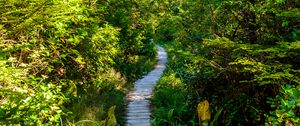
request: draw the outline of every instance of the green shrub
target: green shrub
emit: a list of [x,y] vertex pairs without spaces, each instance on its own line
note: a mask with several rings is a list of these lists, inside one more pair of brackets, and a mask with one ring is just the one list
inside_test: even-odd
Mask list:
[[173,125],[184,124],[183,122],[189,121],[189,117],[194,114],[193,113],[189,113],[190,108],[189,107],[188,94],[186,90],[181,84],[180,80],[179,80],[172,75],[162,77],[156,88],[155,93],[152,99],[152,103],[155,107],[153,115],[152,124],[155,125]]
[[[62,125],[68,122],[76,122],[82,120],[86,120],[98,121],[106,118],[106,112],[112,106],[116,105],[118,123],[122,123],[122,114],[126,89],[127,85],[151,69],[155,61],[154,58],[156,53],[155,46],[149,39],[151,34],[151,25],[143,20],[148,18],[144,17],[135,10],[134,2],[130,1],[90,1],[74,0],[70,1],[52,0],[26,0],[22,1],[14,0],[8,0],[4,1],[0,1],[0,15],[1,19],[0,24],[0,85],[1,89],[0,104],[0,125],[19,125]],[[76,111],[81,108],[88,108],[85,110],[94,110],[97,112],[89,111]],[[113,102],[106,102],[108,97],[114,98]],[[138,19],[128,18],[133,15],[140,17]],[[94,102],[89,105],[91,99],[99,102]],[[90,115],[85,118],[79,115]],[[137,64],[141,67],[132,67]]]
[[269,98],[268,102],[271,106],[274,111],[270,111],[270,113],[265,115],[267,119],[265,124],[268,125],[298,125],[300,121],[299,115],[300,99],[300,86],[292,86],[288,84],[282,86],[281,93],[279,94],[274,98]]

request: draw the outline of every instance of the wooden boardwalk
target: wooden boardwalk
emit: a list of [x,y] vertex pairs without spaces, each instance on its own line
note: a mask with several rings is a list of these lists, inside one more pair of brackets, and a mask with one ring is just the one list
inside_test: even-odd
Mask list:
[[126,120],[127,118],[126,126],[149,126],[151,125],[150,120],[150,115],[151,115],[149,106],[150,104],[149,98],[151,97],[153,88],[162,75],[163,71],[164,71],[167,60],[167,55],[165,51],[162,47],[158,46],[158,52],[157,59],[158,57],[158,62],[155,67],[155,69],[151,71],[148,75],[144,76],[143,78],[136,81],[135,84],[134,88],[130,91],[127,97],[127,99],[129,102],[126,109]]

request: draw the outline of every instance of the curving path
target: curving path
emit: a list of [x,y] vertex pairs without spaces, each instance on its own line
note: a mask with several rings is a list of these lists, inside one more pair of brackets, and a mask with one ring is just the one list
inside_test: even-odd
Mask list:
[[129,102],[126,109],[126,120],[127,118],[126,126],[149,126],[151,125],[150,120],[150,114],[151,116],[150,109],[150,103],[149,98],[151,97],[152,91],[157,82],[160,78],[162,75],[163,71],[164,71],[167,60],[167,55],[165,51],[162,47],[158,46],[158,53],[157,57],[159,61],[157,63],[154,70],[153,70],[141,79],[137,80],[135,83],[135,87],[129,93],[127,97],[127,99]]

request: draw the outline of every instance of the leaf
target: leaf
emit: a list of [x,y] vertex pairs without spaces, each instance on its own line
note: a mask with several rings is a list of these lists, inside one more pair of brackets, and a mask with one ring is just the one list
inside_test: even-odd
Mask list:
[[105,123],[109,126],[116,126],[117,124],[117,123],[114,113],[116,106],[113,106],[109,108],[108,112],[108,116],[106,120],[107,122]]
[[210,110],[209,103],[206,99],[205,101],[199,103],[197,107],[198,116],[199,120],[199,122],[208,121],[211,119],[211,114]]
[[175,109],[172,109],[168,111],[168,115],[167,116],[169,120],[171,120],[173,116],[174,110]]
[[215,114],[213,120],[210,125],[211,126],[217,125],[216,124],[216,123],[220,115],[223,110],[223,108],[219,108],[221,109],[218,109],[217,113]]
[[276,2],[280,4],[286,1],[284,0],[276,0]]

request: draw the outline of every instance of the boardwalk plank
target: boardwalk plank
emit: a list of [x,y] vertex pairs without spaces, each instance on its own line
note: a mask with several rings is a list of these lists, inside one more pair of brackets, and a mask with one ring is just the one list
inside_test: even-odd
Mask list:
[[167,54],[163,48],[159,46],[158,47],[158,56],[157,54],[158,61],[156,65],[154,70],[153,70],[147,75],[140,79],[135,82],[135,87],[131,90],[127,96],[127,99],[129,102],[126,109],[126,120],[127,118],[126,126],[151,126],[150,119],[150,114],[151,116],[149,105],[150,107],[150,101],[148,100],[151,96],[155,85],[162,75],[164,70],[166,67],[167,58]]

